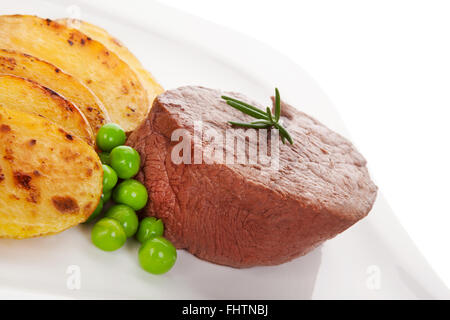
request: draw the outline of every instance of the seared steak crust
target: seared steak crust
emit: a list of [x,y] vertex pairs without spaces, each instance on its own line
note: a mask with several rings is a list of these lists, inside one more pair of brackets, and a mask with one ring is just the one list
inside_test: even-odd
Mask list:
[[279,169],[268,166],[218,163],[208,164],[174,164],[171,159],[171,151],[178,142],[171,141],[172,132],[176,129],[183,128],[194,134],[194,122],[202,119],[203,131],[211,128],[221,133],[230,128],[227,120],[250,122],[250,117],[228,106],[220,97],[224,94],[259,105],[238,94],[198,87],[189,86],[167,91],[156,98],[148,118],[129,138],[127,144],[137,149],[142,158],[142,167],[137,179],[145,184],[149,192],[150,201],[143,214],[162,218],[166,228],[165,236],[179,248],[183,248],[202,259],[216,263],[236,267],[248,267],[258,265],[276,265],[307,253],[326,240],[335,236],[366,216],[371,209],[376,197],[377,189],[369,177],[365,160],[350,142],[309,116],[284,103],[282,107],[282,121],[294,139],[294,145],[280,144]]

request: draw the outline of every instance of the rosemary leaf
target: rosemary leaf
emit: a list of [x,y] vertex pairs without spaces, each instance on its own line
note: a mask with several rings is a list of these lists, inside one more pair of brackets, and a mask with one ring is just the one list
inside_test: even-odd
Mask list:
[[227,96],[222,96],[221,98],[227,101],[232,101],[240,104],[248,108],[265,115],[265,112],[262,110],[256,107],[241,101]]
[[272,116],[272,112],[270,108],[268,106],[266,109],[266,112],[268,116],[270,121],[273,123],[275,122]]
[[281,104],[279,91],[276,87],[275,89],[275,122],[278,122],[280,118],[281,112]]
[[291,144],[293,144],[293,142],[292,138],[286,130],[285,128],[280,125],[281,124],[276,123],[274,126],[280,131],[280,135],[284,136],[290,143]]
[[227,104],[244,113],[258,119],[268,119],[267,115],[264,113],[258,112],[239,103],[232,101],[227,101]]
[[262,129],[269,127],[267,124],[262,124],[244,123],[229,121],[228,123],[232,124],[231,125],[243,127],[247,128]]
[[256,121],[251,122],[251,124],[264,124],[270,126],[274,125],[272,124],[274,123],[268,120],[258,120]]

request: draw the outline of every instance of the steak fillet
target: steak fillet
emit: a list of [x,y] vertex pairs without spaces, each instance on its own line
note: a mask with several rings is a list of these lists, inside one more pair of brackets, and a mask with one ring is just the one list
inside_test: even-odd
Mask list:
[[[279,143],[279,168],[257,164],[228,164],[224,163],[176,164],[171,159],[172,150],[179,142],[170,140],[174,129],[185,129],[194,136],[194,122],[202,120],[203,132],[211,128],[222,134],[231,128],[227,121],[249,122],[255,120],[227,105],[220,97],[224,94],[247,102],[266,110],[261,106],[239,94],[219,91],[201,87],[187,86],[165,92],[156,98],[148,118],[129,138],[127,144],[135,148],[142,157],[141,170],[137,177],[148,188],[150,201],[142,213],[146,216],[154,216],[162,219],[165,226],[165,235],[176,247],[185,249],[200,258],[218,264],[241,268],[262,265],[277,265],[305,254],[348,228],[368,214],[376,198],[377,188],[370,179],[364,158],[347,139],[329,129],[311,117],[282,102],[282,117],[283,125],[293,137],[294,145]],[[257,141],[246,141],[246,151],[259,146]]]

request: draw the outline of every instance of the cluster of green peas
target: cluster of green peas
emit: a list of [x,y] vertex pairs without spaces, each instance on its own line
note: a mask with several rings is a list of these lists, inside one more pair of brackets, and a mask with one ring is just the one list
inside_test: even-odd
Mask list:
[[[146,188],[139,181],[132,179],[138,172],[140,167],[140,155],[136,150],[128,146],[124,146],[126,135],[122,128],[116,124],[109,123],[100,128],[96,138],[97,147],[101,150],[99,156],[103,166],[103,193],[98,206],[86,222],[91,222],[101,214],[105,205],[111,198],[115,203],[106,210],[104,217],[97,221],[92,229],[91,238],[94,245],[105,251],[113,251],[122,247],[127,239],[136,235],[137,240],[142,243],[139,252],[139,261],[142,268],[147,271],[154,274],[162,274],[170,270],[175,263],[177,256],[176,250],[172,243],[163,237],[164,227],[162,221],[153,217],[146,217],[140,223],[136,211],[143,209],[148,202],[148,194]],[[124,180],[119,183],[119,179]]]

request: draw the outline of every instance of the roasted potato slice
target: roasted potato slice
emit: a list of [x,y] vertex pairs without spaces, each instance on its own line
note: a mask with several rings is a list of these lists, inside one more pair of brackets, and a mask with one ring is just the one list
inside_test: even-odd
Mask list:
[[10,75],[0,75],[0,105],[12,109],[31,113],[45,117],[58,125],[68,132],[68,134],[77,136],[81,138],[91,145],[95,145],[95,139],[91,127],[82,113],[77,107],[51,90],[40,85],[33,81],[26,79]]
[[0,48],[20,51],[37,57],[53,64],[67,73],[75,77],[87,85],[102,102],[106,109],[112,121],[120,125],[125,131],[129,132],[136,128],[144,119],[149,109],[149,103],[147,93],[134,71],[114,53],[99,42],[87,36],[76,29],[72,29],[48,19],[25,15],[5,15],[0,17]]
[[95,134],[101,126],[110,121],[109,115],[100,100],[96,97],[94,93],[77,79],[61,70],[55,66],[47,62],[30,55],[18,52],[12,50],[0,49],[0,74],[9,74],[14,75],[32,80],[58,93],[76,105],[84,114]]
[[24,238],[57,233],[85,221],[95,209],[101,197],[103,175],[101,163],[94,149],[82,140],[76,137],[69,137],[69,133],[47,119],[28,113],[0,107],[0,237],[15,238]]
[[155,97],[164,91],[164,90],[151,74],[150,72],[145,69],[137,58],[130,52],[126,46],[122,44],[119,40],[110,35],[107,31],[100,27],[81,20],[65,18],[67,19],[58,19],[57,21],[71,28],[77,29],[93,39],[100,42],[113,52],[133,69],[141,81],[148,93],[150,105],[151,105]]

